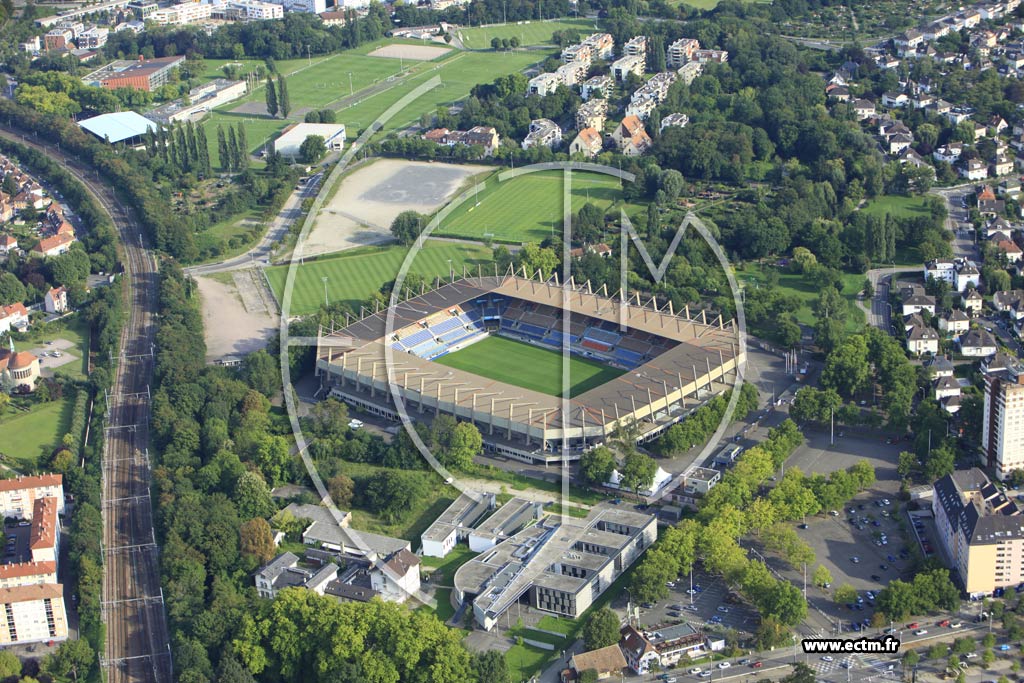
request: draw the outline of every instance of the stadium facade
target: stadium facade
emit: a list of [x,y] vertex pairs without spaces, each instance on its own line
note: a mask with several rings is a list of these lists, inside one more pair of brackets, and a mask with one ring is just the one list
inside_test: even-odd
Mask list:
[[[578,459],[582,452],[609,439],[620,427],[630,429],[638,443],[652,439],[714,395],[732,386],[744,353],[734,321],[674,311],[670,303],[662,305],[654,298],[642,303],[639,296],[613,298],[593,291],[589,283],[541,281],[509,272],[502,276],[467,276],[405,300],[388,311],[375,312],[338,330],[318,332],[315,370],[321,381],[321,391],[371,414],[398,421],[391,384],[414,421],[427,421],[440,412],[477,424],[489,452],[533,463],[549,464]],[[618,377],[567,400],[435,363],[436,358],[457,351],[493,334],[588,358],[624,371]]]

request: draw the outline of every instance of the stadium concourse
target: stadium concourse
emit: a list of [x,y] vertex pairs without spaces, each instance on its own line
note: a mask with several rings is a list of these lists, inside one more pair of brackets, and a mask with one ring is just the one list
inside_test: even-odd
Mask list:
[[[620,426],[633,428],[638,443],[652,439],[714,395],[731,387],[742,355],[735,324],[720,317],[709,323],[703,311],[698,317],[634,297],[614,299],[592,292],[589,283],[564,285],[514,275],[511,270],[503,276],[467,276],[395,305],[392,331],[387,331],[387,311],[376,312],[339,330],[318,333],[316,371],[321,383],[320,396],[329,394],[371,414],[399,420],[388,384],[390,379],[416,421],[428,421],[440,411],[476,424],[482,433],[486,451],[540,465],[576,460],[584,450],[607,440]],[[560,381],[555,391],[543,392],[517,384],[517,376],[529,373],[529,366],[507,367],[505,356],[494,358],[487,369],[474,362],[475,373],[459,368],[459,352],[493,335],[510,340],[549,356],[551,349],[571,353],[570,362],[580,359],[615,369],[607,381],[563,400]]]

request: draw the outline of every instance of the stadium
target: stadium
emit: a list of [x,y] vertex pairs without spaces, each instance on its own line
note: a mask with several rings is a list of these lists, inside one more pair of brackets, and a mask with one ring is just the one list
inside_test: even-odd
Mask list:
[[[661,307],[655,298],[643,303],[637,294],[624,300],[593,292],[589,283],[564,285],[517,275],[510,271],[502,276],[467,276],[396,304],[391,331],[387,331],[387,311],[373,313],[340,329],[318,332],[315,370],[321,381],[319,395],[330,395],[372,415],[398,421],[389,382],[393,383],[413,421],[428,422],[441,412],[478,425],[488,452],[536,464],[552,464],[578,459],[585,450],[606,441],[621,425],[641,443],[652,439],[714,395],[731,387],[743,356],[734,322],[674,311],[670,303]],[[568,365],[568,381],[563,385],[563,370]]]

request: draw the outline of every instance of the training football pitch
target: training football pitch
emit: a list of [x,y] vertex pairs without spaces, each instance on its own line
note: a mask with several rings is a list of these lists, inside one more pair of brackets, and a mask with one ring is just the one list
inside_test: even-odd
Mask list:
[[[357,309],[360,303],[366,301],[386,283],[395,279],[407,252],[407,247],[394,245],[386,247],[365,247],[344,252],[339,255],[306,262],[298,266],[291,298],[290,315],[302,315],[315,312],[324,301],[325,277],[328,302],[343,302]],[[471,266],[491,264],[491,251],[482,245],[427,241],[412,263],[409,271],[430,279],[448,276],[450,259],[452,269],[461,276],[463,264]],[[266,269],[267,278],[278,302],[282,301],[289,265],[281,265]]]
[[505,39],[518,38],[523,47],[552,44],[552,34],[557,31],[578,31],[582,37],[598,31],[594,21],[565,19],[549,21],[532,21],[481,27],[460,29],[457,35],[468,49],[482,49],[491,47],[490,41],[494,38]]
[[[540,242],[556,233],[560,235],[563,215],[563,175],[561,171],[542,171],[526,174],[500,182],[497,173],[487,179],[478,196],[471,196],[442,220],[434,234],[473,239],[490,239],[509,242]],[[593,173],[576,172],[571,175],[571,206],[575,213],[588,201],[604,211],[621,199],[620,180],[616,177]],[[625,204],[626,211],[633,216],[641,208]]]
[[[468,372],[501,382],[558,397],[562,392],[562,356],[560,352],[497,336],[490,336],[463,349],[435,359],[436,363]],[[577,396],[620,376],[623,371],[572,355],[569,360],[570,396]]]

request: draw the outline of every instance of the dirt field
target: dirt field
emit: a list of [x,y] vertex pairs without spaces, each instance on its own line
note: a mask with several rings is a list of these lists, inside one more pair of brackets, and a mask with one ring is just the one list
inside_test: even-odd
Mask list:
[[389,229],[392,220],[402,211],[413,210],[423,213],[433,212],[450,200],[468,178],[476,174],[491,171],[492,167],[382,159],[358,169],[342,179],[331,201],[326,203],[308,236],[302,251],[305,256],[335,252],[356,247],[383,243],[391,240]]
[[257,278],[263,277],[256,269],[233,272],[234,284],[230,285],[208,277],[196,277],[202,301],[205,337],[207,348],[206,360],[210,361],[245,355],[266,346],[268,338],[278,330],[278,318],[273,304],[268,305],[259,291]]
[[444,55],[452,51],[446,48],[423,45],[392,44],[381,47],[369,53],[368,56],[373,57],[377,57],[423,61],[428,61]]

